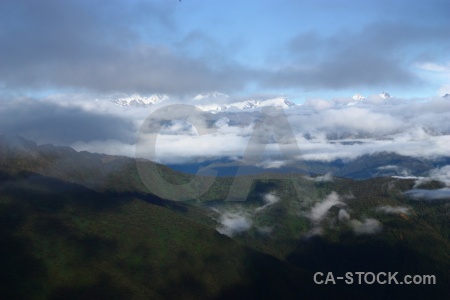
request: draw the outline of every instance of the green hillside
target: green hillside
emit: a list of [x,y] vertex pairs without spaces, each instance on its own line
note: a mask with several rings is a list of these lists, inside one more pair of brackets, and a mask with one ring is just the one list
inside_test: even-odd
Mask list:
[[[85,152],[77,152],[69,148],[38,145],[17,137],[1,137],[0,142],[0,258],[0,295],[6,299],[263,299],[422,299],[426,298],[445,299],[450,289],[450,229],[449,225],[450,207],[448,199],[429,201],[409,198],[404,192],[414,187],[414,181],[387,177],[358,181],[340,178],[325,180],[298,175],[267,174],[239,177],[233,195],[246,201],[225,201],[235,178],[218,178],[206,194],[185,202],[176,202],[162,199],[152,194],[141,181],[133,159]],[[312,279],[315,272],[334,272],[335,276],[357,271],[368,272],[398,272],[402,275],[436,275],[437,285],[347,285],[341,282],[335,285],[316,285]],[[161,176],[173,183],[184,183],[193,177],[159,166]],[[420,188],[437,189],[444,187],[438,182],[428,182]],[[248,195],[243,188],[247,183],[252,187]]]
[[243,246],[211,228],[193,220],[199,218],[201,210],[151,197],[117,193],[99,193],[78,185],[64,182],[32,173],[2,174],[1,178],[0,217],[1,222],[0,275],[2,282],[0,294],[8,299],[150,299],[168,299],[233,298],[237,296],[259,297],[270,295],[293,296],[302,294],[312,299],[317,293],[326,295],[327,290],[320,290],[305,279],[311,275],[281,261]]

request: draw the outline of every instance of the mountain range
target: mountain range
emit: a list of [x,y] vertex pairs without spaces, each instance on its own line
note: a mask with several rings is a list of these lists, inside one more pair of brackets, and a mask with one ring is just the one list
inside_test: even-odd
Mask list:
[[[294,102],[290,101],[284,96],[280,96],[272,98],[264,99],[233,100],[228,95],[218,92],[211,92],[213,93],[199,94],[192,98],[190,103],[204,110],[212,112],[225,111],[236,111],[257,109],[266,106],[280,106],[286,109],[297,106]],[[170,96],[163,94],[154,94],[147,97],[141,95],[135,94],[130,96],[129,95],[117,96],[112,97],[110,101],[120,106],[147,107],[162,103],[169,103],[171,100]],[[347,105],[353,105],[367,98],[359,94],[356,94],[351,98],[355,101],[350,101]],[[391,97],[389,93],[383,92],[376,96],[386,99]]]
[[[435,180],[418,183],[414,178],[380,177],[360,180],[293,173],[288,177],[269,173],[238,177],[238,184],[250,183],[251,188],[245,201],[224,201],[236,178],[230,177],[217,177],[207,193],[183,202],[170,201],[157,196],[141,181],[134,158],[75,151],[68,147],[41,145],[17,136],[0,136],[0,260],[1,296],[10,299],[180,299],[275,299],[325,299],[329,298],[356,299],[444,299],[448,294],[450,278],[450,254],[449,199],[432,200],[409,196],[412,190],[441,191],[444,183]],[[359,271],[370,272],[399,272],[398,280],[405,275],[433,275],[438,279],[434,285],[420,285],[344,284],[317,285],[313,280],[314,272],[332,272],[337,276]],[[190,181],[194,177],[157,164],[159,175],[172,185]],[[377,160],[391,159],[382,163],[396,164],[399,157],[379,154]],[[154,162],[139,160],[140,166]],[[364,166],[352,167],[361,171]]]

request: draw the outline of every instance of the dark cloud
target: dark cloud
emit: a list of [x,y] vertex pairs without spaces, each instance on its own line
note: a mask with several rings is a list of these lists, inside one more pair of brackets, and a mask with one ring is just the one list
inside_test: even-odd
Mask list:
[[131,121],[109,114],[85,110],[80,107],[72,106],[62,106],[55,103],[36,100],[34,99],[21,99],[12,101],[3,101],[0,113],[0,133],[5,134],[17,134],[34,140],[39,143],[53,143],[67,145],[81,141],[88,142],[96,140],[106,140],[110,139],[119,140],[125,143],[135,143],[135,130]]
[[[271,69],[264,66],[250,67],[238,62],[238,47],[221,41],[229,38],[210,33],[206,28],[186,30],[176,17],[178,1],[155,0],[113,1],[2,0],[0,6],[0,86],[5,89],[71,89],[101,92],[189,94],[213,91],[232,92],[256,85],[264,89],[282,88],[327,89],[341,89],[366,86],[383,88],[418,85],[422,81],[410,67],[416,62],[443,63],[442,59],[447,59],[450,48],[450,23],[443,13],[449,5],[444,1],[436,1],[411,5],[405,1],[398,5],[387,1],[370,2],[369,9],[375,9],[380,16],[380,22],[368,24],[355,24],[355,30],[329,32],[325,35],[309,30],[291,28],[298,35],[269,64]],[[324,9],[330,17],[334,11],[338,14],[347,9],[345,5],[324,1],[319,5],[310,3],[311,13],[318,14]],[[351,1],[351,11],[367,10],[367,3],[355,4]],[[265,49],[261,48],[261,53],[254,56],[265,56]],[[233,38],[239,39],[239,32],[233,32]],[[386,17],[380,15],[386,9]],[[367,17],[373,21],[374,14]],[[241,42],[250,43],[251,39]]]
[[110,1],[106,2],[90,1],[46,1],[3,1],[0,5],[0,64],[1,70],[0,81],[7,88],[79,88],[105,92],[157,92],[174,94],[218,90],[226,91],[242,87],[245,82],[239,79],[249,74],[240,66],[229,61],[217,64],[212,64],[202,59],[189,56],[169,47],[168,39],[176,28],[173,19],[175,1]]
[[340,31],[329,36],[323,36],[314,31],[309,31],[301,33],[291,40],[287,47],[289,55],[288,63],[274,72],[269,72],[265,80],[265,84],[280,87],[302,87],[306,89],[317,89],[321,88],[340,89],[352,87],[375,86],[383,87],[400,86],[408,86],[422,83],[422,79],[417,76],[411,68],[411,64],[416,61],[421,61],[426,55],[430,58],[432,52],[436,56],[448,58],[448,50],[450,46],[450,30],[446,27],[428,25],[413,25],[409,23],[389,22],[373,23],[358,31]]

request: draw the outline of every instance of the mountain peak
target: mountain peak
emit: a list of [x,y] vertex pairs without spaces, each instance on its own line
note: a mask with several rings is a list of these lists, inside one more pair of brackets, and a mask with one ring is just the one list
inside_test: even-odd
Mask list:
[[153,105],[169,99],[169,96],[164,94],[154,94],[147,97],[139,95],[140,94],[134,94],[130,96],[127,95],[123,97],[120,97],[111,101],[116,104],[122,106],[128,106],[145,107]]
[[225,94],[216,91],[211,93],[199,94],[197,95],[192,99],[196,100],[200,100],[212,98],[228,98],[229,96]]
[[358,93],[356,94],[352,97],[353,100],[358,101],[366,99],[365,97]]

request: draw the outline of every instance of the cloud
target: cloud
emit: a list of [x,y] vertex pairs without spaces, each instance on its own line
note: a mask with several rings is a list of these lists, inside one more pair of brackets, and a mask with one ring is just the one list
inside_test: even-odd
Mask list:
[[331,108],[336,104],[334,102],[318,98],[320,99],[315,99],[307,100],[305,104],[315,109],[313,110],[319,111]]
[[96,108],[91,110],[77,105],[62,105],[56,102],[45,100],[40,100],[28,98],[22,98],[9,101],[2,101],[2,107],[0,110],[0,123],[1,133],[8,134],[17,134],[34,140],[39,143],[53,143],[61,145],[70,145],[74,143],[88,143],[93,142],[98,143],[109,140],[118,140],[129,145],[134,143],[136,128],[131,120],[115,114],[111,112],[103,112]]
[[411,209],[409,207],[397,206],[384,205],[386,206],[381,206],[377,207],[377,210],[381,211],[387,214],[409,214],[410,210]]
[[257,230],[260,234],[265,235],[270,235],[273,231],[273,227],[265,226],[261,227],[258,227]]
[[287,163],[286,161],[276,160],[271,160],[267,159],[259,163],[257,163],[257,166],[266,169],[278,169],[286,165]]
[[418,67],[424,70],[435,72],[446,72],[450,73],[450,64],[444,65],[433,63],[428,62],[426,63],[422,63],[418,64]]
[[266,205],[272,205],[280,201],[279,196],[278,198],[274,192],[270,192],[272,193],[268,193],[263,196],[263,200]]
[[251,210],[241,207],[236,207],[231,211],[227,210],[223,211],[213,208],[215,212],[221,214],[218,218],[219,225],[216,230],[221,233],[230,236],[230,237],[248,230],[254,227],[259,233],[267,235],[273,231],[273,227],[267,226],[259,226],[254,224],[253,219],[255,215],[263,211],[268,207],[278,203],[280,199],[275,192],[271,192],[262,195],[264,205]]
[[325,199],[320,202],[316,203],[312,208],[310,212],[306,214],[313,223],[313,225],[306,235],[308,237],[315,235],[320,235],[323,231],[323,227],[321,224],[325,219],[327,215],[331,208],[336,206],[340,208],[337,215],[337,219],[341,222],[348,222],[355,234],[359,235],[362,234],[372,234],[377,233],[381,231],[382,227],[381,223],[377,220],[372,218],[366,218],[362,221],[351,218],[350,213],[343,207],[347,205],[344,203],[336,192],[331,192]]
[[430,171],[429,176],[430,179],[439,181],[445,183],[449,188],[450,186],[450,165],[446,165],[441,168],[437,168]]
[[[450,124],[447,120],[450,113],[450,102],[439,97],[427,99],[388,99],[385,104],[376,105],[363,103],[357,107],[338,104],[325,110],[311,110],[308,104],[285,110],[289,126],[281,128],[274,127],[282,138],[274,139],[270,128],[262,133],[260,144],[254,142],[249,149],[249,141],[257,123],[263,116],[259,111],[207,113],[193,126],[182,120],[173,120],[173,113],[169,110],[163,115],[159,114],[152,124],[156,126],[163,125],[156,142],[156,160],[163,163],[181,163],[220,159],[242,159],[247,150],[264,150],[262,155],[249,156],[247,162],[265,168],[280,168],[305,160],[332,161],[337,159],[350,160],[363,155],[385,152],[391,152],[412,157],[433,159],[437,157],[447,157],[450,146]],[[78,150],[133,156],[138,132],[144,120],[156,110],[168,104],[178,102],[177,98],[148,108],[120,107],[107,100],[115,95],[105,94],[80,93],[52,95],[44,98],[13,97],[1,99],[0,126],[2,133],[17,134],[33,139],[39,143],[52,143],[74,147]],[[431,172],[429,176],[447,183],[448,169],[444,168]],[[385,172],[394,172],[401,175],[411,175],[407,169],[389,166],[379,170]],[[289,130],[294,134],[295,139],[287,139]],[[198,135],[198,130],[203,130],[208,134]]]
[[[417,25],[412,22],[392,21],[384,20],[365,25],[361,30],[342,30],[326,36],[315,31],[305,31],[300,33],[290,41],[288,46],[289,52],[288,57],[292,60],[278,68],[276,72],[267,76],[266,83],[285,88],[299,86],[309,90],[322,88],[335,89],[375,86],[381,87],[401,86],[405,87],[423,83],[423,79],[418,76],[410,67],[410,61],[419,60],[421,54],[425,52],[444,53],[449,46],[448,33],[444,28],[436,24]],[[414,50],[405,55],[405,49]]]
[[272,205],[273,205],[281,200],[280,199],[278,196],[276,196],[275,192],[270,192],[272,193],[267,193],[263,195],[263,199],[264,205],[255,209],[255,212],[259,212]]
[[331,182],[333,181],[333,177],[331,172],[330,172],[323,175],[314,177],[308,177],[306,178],[314,181],[317,182]]
[[221,233],[231,237],[239,233],[246,231],[251,228],[252,222],[250,218],[243,213],[236,212],[238,213],[225,212],[220,216],[219,221],[221,225],[216,230]]
[[345,209],[341,208],[339,211],[338,216],[339,221],[343,222],[344,221],[350,220],[350,215]]
[[440,189],[431,190],[423,189],[413,189],[406,192],[404,194],[414,200],[423,200],[427,201],[440,200],[450,200],[450,188],[444,188]]
[[329,210],[334,206],[340,205],[342,206],[346,204],[341,201],[340,200],[339,196],[336,192],[332,192],[322,201],[318,203],[315,204],[308,215],[312,222],[316,224],[320,223],[326,216]]
[[417,179],[415,183],[414,188],[416,188],[425,183],[429,182],[433,180],[439,181],[443,183],[448,187],[450,187],[450,165],[447,165],[440,168],[436,168],[429,171],[429,173],[427,177],[421,177]]
[[176,94],[194,93],[213,90],[232,90],[244,87],[250,76],[250,70],[223,56],[207,60],[205,56],[197,57],[179,49],[169,42],[167,37],[180,31],[175,22],[175,9],[178,3],[174,1],[111,1],[106,4],[84,0],[67,3],[51,0],[35,1],[5,1],[0,3],[0,27],[9,29],[0,31],[0,39],[2,43],[0,50],[0,64],[2,68],[0,80],[4,87],[11,89],[45,89],[49,88],[58,89],[72,88],[103,92],[156,92]]
[[[337,26],[325,34],[315,31],[305,31],[303,26],[288,29],[272,25],[270,33],[278,32],[280,37],[268,38],[274,45],[261,45],[252,28],[242,28],[240,21],[226,29],[209,24],[204,12],[215,12],[205,2],[203,10],[182,10],[178,1],[109,1],[105,3],[82,0],[65,3],[53,0],[32,1],[22,0],[3,0],[0,4],[0,27],[9,29],[0,31],[0,64],[2,68],[0,83],[8,89],[76,89],[106,92],[159,92],[182,95],[216,90],[225,91],[242,91],[250,87],[267,90],[282,88],[307,89],[341,89],[363,87],[413,86],[424,81],[410,65],[414,64],[426,69],[441,70],[442,58],[448,58],[448,20],[437,15],[449,8],[439,2],[433,2],[433,17],[417,13],[431,9],[422,5],[402,5],[401,13],[390,4],[388,12],[381,12],[378,4],[369,4],[380,14],[375,23],[359,22],[359,30],[350,30]],[[333,3],[327,3],[325,7],[310,3],[306,20],[314,14],[328,16]],[[367,9],[352,3],[344,14],[365,15]],[[269,46],[276,49],[276,56],[266,52]],[[243,12],[251,6],[243,4],[237,11]],[[316,103],[320,110],[326,103]],[[193,18],[203,20],[200,26]],[[383,18],[392,13],[396,18]],[[182,16],[182,11],[193,16]],[[283,40],[295,35],[290,41]],[[257,19],[264,20],[264,15]],[[297,11],[308,11],[303,8]],[[416,20],[427,20],[422,23]]]
[[380,222],[378,220],[371,218],[367,218],[362,221],[362,222],[358,220],[352,220],[351,219],[350,224],[355,233],[359,235],[362,234],[374,234],[379,232],[382,230],[382,226]]

